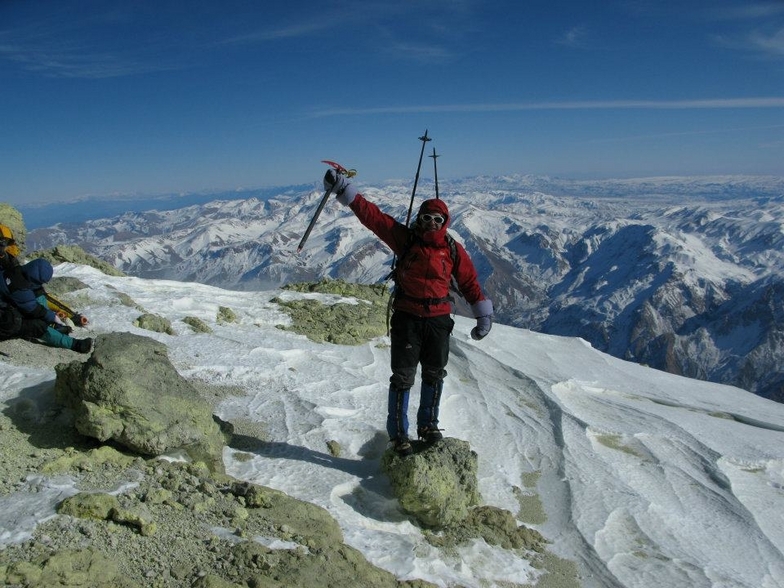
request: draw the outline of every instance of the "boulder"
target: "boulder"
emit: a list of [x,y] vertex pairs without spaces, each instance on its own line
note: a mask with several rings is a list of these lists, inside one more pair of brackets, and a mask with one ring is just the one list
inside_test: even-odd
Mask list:
[[401,457],[389,448],[382,458],[382,469],[389,478],[393,490],[403,510],[413,516],[424,528],[440,529],[467,519],[471,507],[479,504],[480,498],[477,479],[478,457],[466,441],[452,438],[445,438],[430,447],[420,442],[413,442],[414,454],[407,457]]
[[82,434],[103,441],[111,440],[141,455],[156,456],[183,450],[192,460],[205,463],[213,471],[223,471],[222,450],[228,440],[213,416],[210,405],[200,396],[196,389],[175,370],[168,358],[166,346],[152,339],[130,333],[111,333],[97,336],[92,356],[85,362],[77,361],[56,366],[55,398],[74,411],[76,428]]

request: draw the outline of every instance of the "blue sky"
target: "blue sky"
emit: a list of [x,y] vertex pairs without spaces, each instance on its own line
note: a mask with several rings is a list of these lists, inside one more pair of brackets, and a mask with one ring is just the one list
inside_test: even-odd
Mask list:
[[[0,0],[0,200],[17,204],[123,194],[149,194],[273,186],[316,182],[324,172],[323,158],[357,168],[364,182],[413,177],[425,128],[433,138],[425,153],[438,152],[438,179],[514,173],[590,178],[723,174],[784,174],[784,1],[726,0],[481,1],[477,0],[282,2],[235,1]],[[432,177],[432,158],[423,164],[423,177]]]

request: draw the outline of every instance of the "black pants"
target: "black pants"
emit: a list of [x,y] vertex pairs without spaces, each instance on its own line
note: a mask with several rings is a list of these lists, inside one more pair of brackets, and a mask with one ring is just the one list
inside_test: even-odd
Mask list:
[[449,339],[455,323],[450,315],[423,318],[403,312],[394,311],[391,321],[391,364],[392,374],[390,381],[392,388],[400,390],[409,389],[413,386],[418,365],[422,364],[422,378],[425,383],[434,384],[444,379],[447,373],[445,369],[449,355]]
[[7,306],[0,306],[0,340],[15,338],[19,338],[32,339],[41,337],[47,331],[47,325],[45,321],[38,319],[34,319],[24,318],[15,307]]

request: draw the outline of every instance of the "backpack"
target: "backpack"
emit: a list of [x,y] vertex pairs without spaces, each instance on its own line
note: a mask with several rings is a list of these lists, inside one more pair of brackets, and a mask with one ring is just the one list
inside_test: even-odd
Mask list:
[[[460,294],[454,276],[454,271],[459,263],[459,259],[456,242],[454,238],[449,233],[445,233],[445,239],[449,248],[450,256],[453,264],[450,285],[450,289]],[[388,278],[396,279],[397,268],[401,262],[409,252],[416,240],[416,236],[414,232],[410,230],[407,242],[395,265]]]

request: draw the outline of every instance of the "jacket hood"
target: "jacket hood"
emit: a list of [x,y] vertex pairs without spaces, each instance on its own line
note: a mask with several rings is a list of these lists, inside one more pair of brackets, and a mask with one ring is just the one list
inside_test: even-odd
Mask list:
[[448,208],[444,201],[439,199],[430,199],[423,202],[419,209],[417,216],[423,213],[437,213],[443,215],[446,219],[442,226],[436,230],[430,231],[423,231],[417,222],[415,225],[415,230],[425,244],[443,246],[446,242],[446,238],[447,228],[450,222],[450,218]]
[[50,281],[53,275],[53,267],[50,262],[39,258],[33,260],[21,267],[25,275],[32,284],[36,286],[40,286]]
[[443,215],[446,219],[444,226],[445,228],[449,223],[450,219],[448,207],[442,199],[430,199],[424,201],[421,205],[419,209],[418,215],[424,213],[438,213]]

